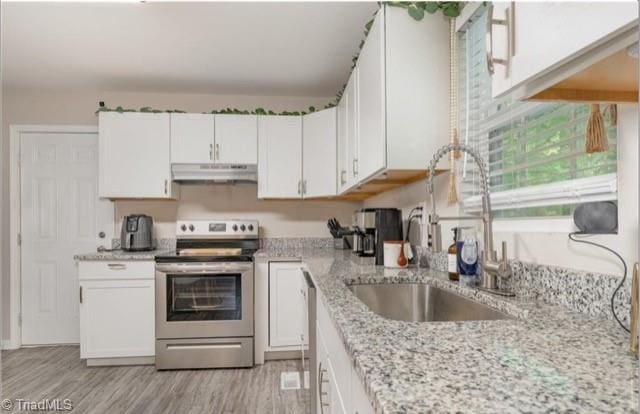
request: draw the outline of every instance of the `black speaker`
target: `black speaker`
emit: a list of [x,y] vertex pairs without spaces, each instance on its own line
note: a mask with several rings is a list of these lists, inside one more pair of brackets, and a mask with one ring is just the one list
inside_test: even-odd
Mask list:
[[577,206],[574,212],[574,222],[581,233],[590,234],[616,234],[618,226],[618,214],[617,203],[610,201],[604,201],[602,202],[594,202],[581,204]]

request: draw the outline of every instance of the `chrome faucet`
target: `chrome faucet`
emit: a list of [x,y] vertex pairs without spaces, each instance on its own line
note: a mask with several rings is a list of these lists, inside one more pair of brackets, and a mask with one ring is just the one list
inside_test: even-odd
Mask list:
[[[432,248],[434,252],[442,251],[441,229],[439,222],[443,220],[466,220],[481,219],[483,223],[483,239],[484,245],[481,264],[482,272],[480,288],[489,292],[506,296],[515,296],[510,292],[498,289],[497,278],[507,279],[512,275],[508,263],[506,242],[502,242],[502,256],[499,262],[493,246],[492,216],[488,175],[486,165],[480,154],[469,146],[460,144],[450,144],[440,148],[435,154],[428,167],[427,190],[430,195],[432,209],[429,218],[429,235]],[[482,202],[482,216],[441,217],[437,215],[434,186],[435,167],[441,158],[453,151],[466,153],[474,160],[478,167],[481,180]]]

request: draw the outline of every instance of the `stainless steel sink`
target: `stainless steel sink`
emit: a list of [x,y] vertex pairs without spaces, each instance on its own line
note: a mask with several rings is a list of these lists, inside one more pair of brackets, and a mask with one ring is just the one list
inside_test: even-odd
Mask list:
[[511,317],[495,309],[443,289],[423,284],[364,284],[349,286],[353,293],[373,311],[379,315],[390,319],[415,322],[438,321],[466,321],[512,319]]

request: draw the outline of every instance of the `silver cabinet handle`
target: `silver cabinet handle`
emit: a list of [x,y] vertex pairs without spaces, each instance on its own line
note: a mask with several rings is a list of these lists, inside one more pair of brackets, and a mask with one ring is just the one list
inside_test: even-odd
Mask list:
[[353,161],[353,175],[355,178],[358,174],[358,159],[354,158]]
[[342,170],[340,176],[341,185],[344,185],[346,182],[346,177],[345,179],[346,171],[347,170]]
[[209,147],[209,156],[210,160],[211,160],[215,159],[213,157],[213,144],[210,144]]
[[302,185],[302,193],[303,195],[307,193],[307,181],[305,180],[303,180]]
[[298,182],[298,189],[297,191],[300,196],[302,193],[302,182],[300,179]]
[[319,363],[318,372],[318,390],[321,414],[324,414],[324,408],[325,406],[329,406],[331,404],[325,403],[322,401],[322,397],[327,395],[327,393],[323,391],[323,383],[327,383],[328,381],[324,379],[324,372],[326,372],[327,371],[322,368],[322,362]]
[[126,264],[118,263],[110,263],[106,265],[113,270],[123,270],[127,268]]
[[218,143],[216,143],[215,146],[215,158],[216,160],[220,160],[220,147]]
[[164,194],[167,195],[168,193],[168,180],[165,179],[164,182]]
[[[515,50],[514,44],[514,31],[513,22],[515,3],[511,1],[511,6],[506,9],[506,15],[504,19],[494,19],[493,16],[494,6],[490,2],[487,7],[487,23],[485,39],[486,45],[486,58],[487,68],[490,75],[495,74],[495,69],[494,64],[504,65],[507,69],[505,72],[507,77],[509,66],[510,58],[513,54]],[[495,58],[493,55],[493,25],[502,25],[506,27],[507,33],[507,56],[505,59]]]
[[81,305],[83,302],[83,288],[84,287],[80,286],[79,291],[79,301]]

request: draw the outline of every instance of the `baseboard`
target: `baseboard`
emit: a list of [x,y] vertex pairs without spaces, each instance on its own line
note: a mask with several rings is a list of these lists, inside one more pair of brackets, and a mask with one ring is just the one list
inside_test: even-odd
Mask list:
[[281,360],[285,360],[300,359],[302,355],[300,350],[291,350],[287,351],[266,351],[264,354],[264,360],[266,361]]
[[16,346],[13,346],[11,340],[1,340],[0,343],[0,349],[3,350],[10,350],[17,349],[20,347]]
[[155,365],[155,356],[149,356],[147,357],[123,357],[101,358],[90,358],[86,359],[86,363],[87,367],[110,366],[116,366],[139,365]]

